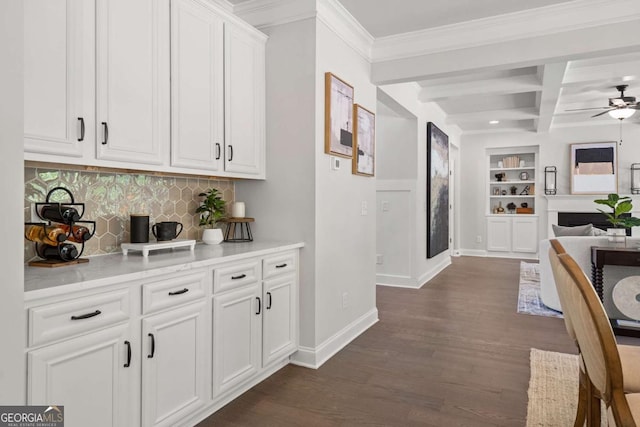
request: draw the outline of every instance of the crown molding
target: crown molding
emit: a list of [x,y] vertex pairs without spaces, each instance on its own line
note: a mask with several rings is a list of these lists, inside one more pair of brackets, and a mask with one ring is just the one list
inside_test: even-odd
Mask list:
[[371,61],[374,38],[347,10],[338,0],[317,0],[317,17],[323,23],[368,61]]
[[236,5],[233,10],[235,14],[258,29],[263,29],[268,27],[290,23],[316,17],[316,0],[250,0]]
[[640,0],[617,0],[614,7],[610,0],[575,0],[570,2],[448,25],[434,28],[379,38],[374,41],[372,57],[374,62],[398,59],[490,44],[594,27],[602,25],[622,23],[640,18]]
[[229,13],[233,13],[234,6],[230,1],[226,0],[207,0],[205,1],[209,3],[217,6]]

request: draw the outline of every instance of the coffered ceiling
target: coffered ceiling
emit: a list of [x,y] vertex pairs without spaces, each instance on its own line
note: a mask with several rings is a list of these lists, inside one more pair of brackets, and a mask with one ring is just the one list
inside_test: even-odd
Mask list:
[[[547,132],[553,128],[572,126],[593,126],[615,122],[610,116],[590,117],[603,110],[567,111],[576,109],[606,107],[609,98],[619,96],[615,85],[629,84],[626,95],[640,97],[640,38],[637,33],[640,22],[640,0],[481,0],[452,0],[440,1],[406,0],[338,0],[345,13],[351,15],[363,28],[364,38],[371,39],[372,81],[379,85],[411,82],[419,87],[419,99],[423,102],[436,102],[447,114],[449,123],[458,125],[464,133],[507,132]],[[640,125],[640,110],[624,124]],[[232,0],[234,4],[263,2],[267,0]]]

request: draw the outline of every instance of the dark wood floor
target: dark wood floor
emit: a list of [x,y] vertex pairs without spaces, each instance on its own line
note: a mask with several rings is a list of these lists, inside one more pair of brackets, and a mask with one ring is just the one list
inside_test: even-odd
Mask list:
[[532,347],[547,350],[576,353],[560,319],[516,314],[520,260],[462,257],[452,259],[454,263],[420,290],[378,287],[377,300],[380,321],[317,370],[287,366],[204,421],[200,426],[341,426],[364,425],[397,426],[525,426],[529,373],[529,352]]

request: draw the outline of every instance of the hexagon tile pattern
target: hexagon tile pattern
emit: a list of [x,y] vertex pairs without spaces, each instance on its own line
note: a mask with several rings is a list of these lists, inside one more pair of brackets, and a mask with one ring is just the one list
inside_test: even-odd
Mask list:
[[[194,212],[200,201],[199,194],[211,188],[217,188],[221,193],[229,209],[235,197],[235,188],[232,180],[191,177],[177,177],[92,171],[61,170],[46,168],[25,167],[25,187],[24,218],[25,222],[31,221],[31,208],[34,203],[45,201],[47,193],[52,189],[59,186],[69,189],[74,196],[75,202],[86,204],[83,219],[96,221],[96,233],[85,245],[83,256],[95,255],[119,252],[121,243],[129,241],[129,214],[148,214],[150,218],[150,225],[162,221],[179,221],[185,226],[179,238],[199,239],[201,235],[198,219],[198,215]],[[34,243],[25,240],[24,258],[25,262],[36,258]],[[54,201],[61,202],[67,201],[65,192],[55,192],[53,196],[60,195],[63,199]]]

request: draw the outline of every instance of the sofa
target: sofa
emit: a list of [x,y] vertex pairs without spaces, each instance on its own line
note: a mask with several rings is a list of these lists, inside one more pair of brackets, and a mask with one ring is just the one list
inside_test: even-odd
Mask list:
[[[563,246],[568,254],[572,256],[585,273],[588,278],[591,279],[591,252],[590,248],[593,246],[610,246],[611,244],[606,236],[562,236],[556,238]],[[550,308],[562,312],[549,259],[548,253],[550,246],[549,239],[540,241],[539,249],[540,271],[540,283],[541,299],[544,305]],[[637,267],[607,266],[606,270],[604,288],[605,286],[605,307],[607,311],[614,310],[607,298],[610,293],[612,286],[623,277],[631,275],[638,275],[640,271]],[[638,247],[640,244],[640,238],[636,237],[627,237],[626,242],[626,247]]]

